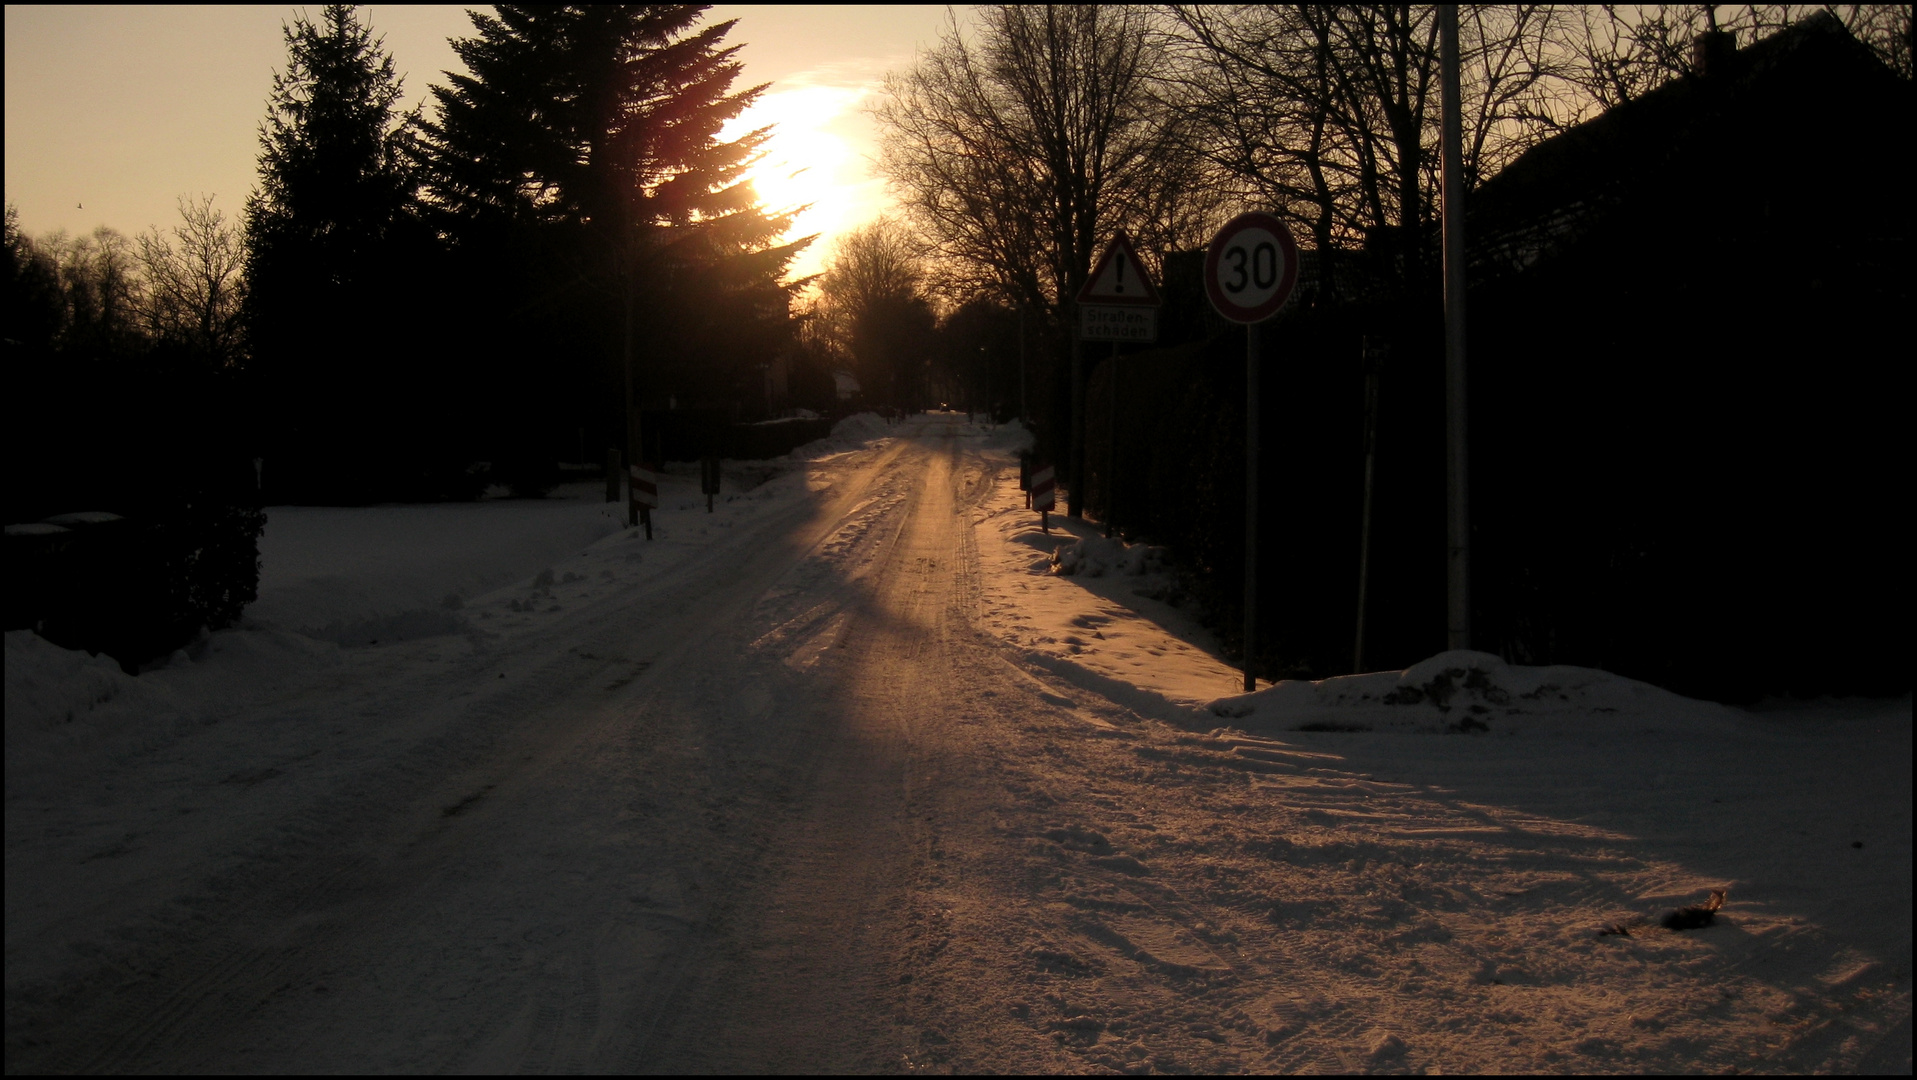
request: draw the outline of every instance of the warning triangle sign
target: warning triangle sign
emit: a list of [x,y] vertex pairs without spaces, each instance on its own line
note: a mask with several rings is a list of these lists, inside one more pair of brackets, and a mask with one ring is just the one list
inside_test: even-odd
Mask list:
[[1140,262],[1127,236],[1120,231],[1103,254],[1076,298],[1079,303],[1096,304],[1161,306],[1162,302],[1159,293]]

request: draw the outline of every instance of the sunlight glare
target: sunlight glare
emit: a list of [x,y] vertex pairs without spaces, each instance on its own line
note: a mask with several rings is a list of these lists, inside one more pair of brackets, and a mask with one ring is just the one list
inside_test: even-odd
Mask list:
[[801,277],[818,272],[834,237],[876,215],[882,186],[871,174],[867,161],[853,150],[848,128],[866,122],[859,109],[870,90],[864,86],[806,85],[768,93],[721,131],[721,139],[736,138],[760,126],[775,126],[764,148],[764,158],[747,173],[766,210],[775,213],[808,207],[792,221],[786,240],[816,233],[820,236],[793,264],[792,276]]

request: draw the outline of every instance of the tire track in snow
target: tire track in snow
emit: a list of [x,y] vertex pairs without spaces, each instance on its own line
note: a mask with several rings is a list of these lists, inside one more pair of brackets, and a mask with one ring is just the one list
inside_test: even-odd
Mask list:
[[[906,481],[900,499],[862,525],[866,546],[856,559],[844,551],[822,551],[839,570],[810,569],[811,584],[852,616],[832,662],[807,670],[811,680],[837,689],[808,691],[817,703],[806,715],[807,744],[789,748],[797,769],[788,820],[768,823],[763,877],[735,894],[726,920],[705,934],[677,971],[674,990],[647,1021],[648,1037],[633,1046],[627,1068],[672,1071],[883,1068],[896,1059],[884,1001],[892,951],[891,931],[915,825],[897,804],[912,775],[907,732],[896,726],[899,686],[894,679],[863,674],[872,664],[896,673],[916,669],[927,633],[912,617],[925,590],[922,578],[938,564],[902,536],[925,519],[919,504],[929,485]],[[936,464],[936,455],[914,453],[900,468]]]

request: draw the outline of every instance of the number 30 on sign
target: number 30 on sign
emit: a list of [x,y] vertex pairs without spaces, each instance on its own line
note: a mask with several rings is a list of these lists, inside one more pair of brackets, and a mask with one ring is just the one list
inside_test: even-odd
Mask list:
[[1208,294],[1215,309],[1228,320],[1240,323],[1259,323],[1277,312],[1290,296],[1298,278],[1298,253],[1296,243],[1284,223],[1270,214],[1250,211],[1231,220],[1215,236],[1207,252],[1205,278]]

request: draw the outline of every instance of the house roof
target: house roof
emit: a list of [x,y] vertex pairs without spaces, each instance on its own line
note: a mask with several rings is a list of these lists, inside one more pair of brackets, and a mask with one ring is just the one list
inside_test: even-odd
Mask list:
[[[1469,228],[1474,276],[1495,276],[1522,269],[1601,224],[1610,210],[1647,196],[1668,201],[1687,176],[1737,169],[1749,162],[1703,161],[1736,140],[1739,158],[1770,151],[1791,154],[1816,137],[1821,118],[1853,124],[1859,112],[1880,115],[1893,124],[1887,135],[1907,125],[1912,90],[1827,12],[1821,11],[1738,52],[1708,76],[1684,75],[1537,145],[1481,185],[1471,198]],[[1700,211],[1710,204],[1710,191],[1687,192]]]

